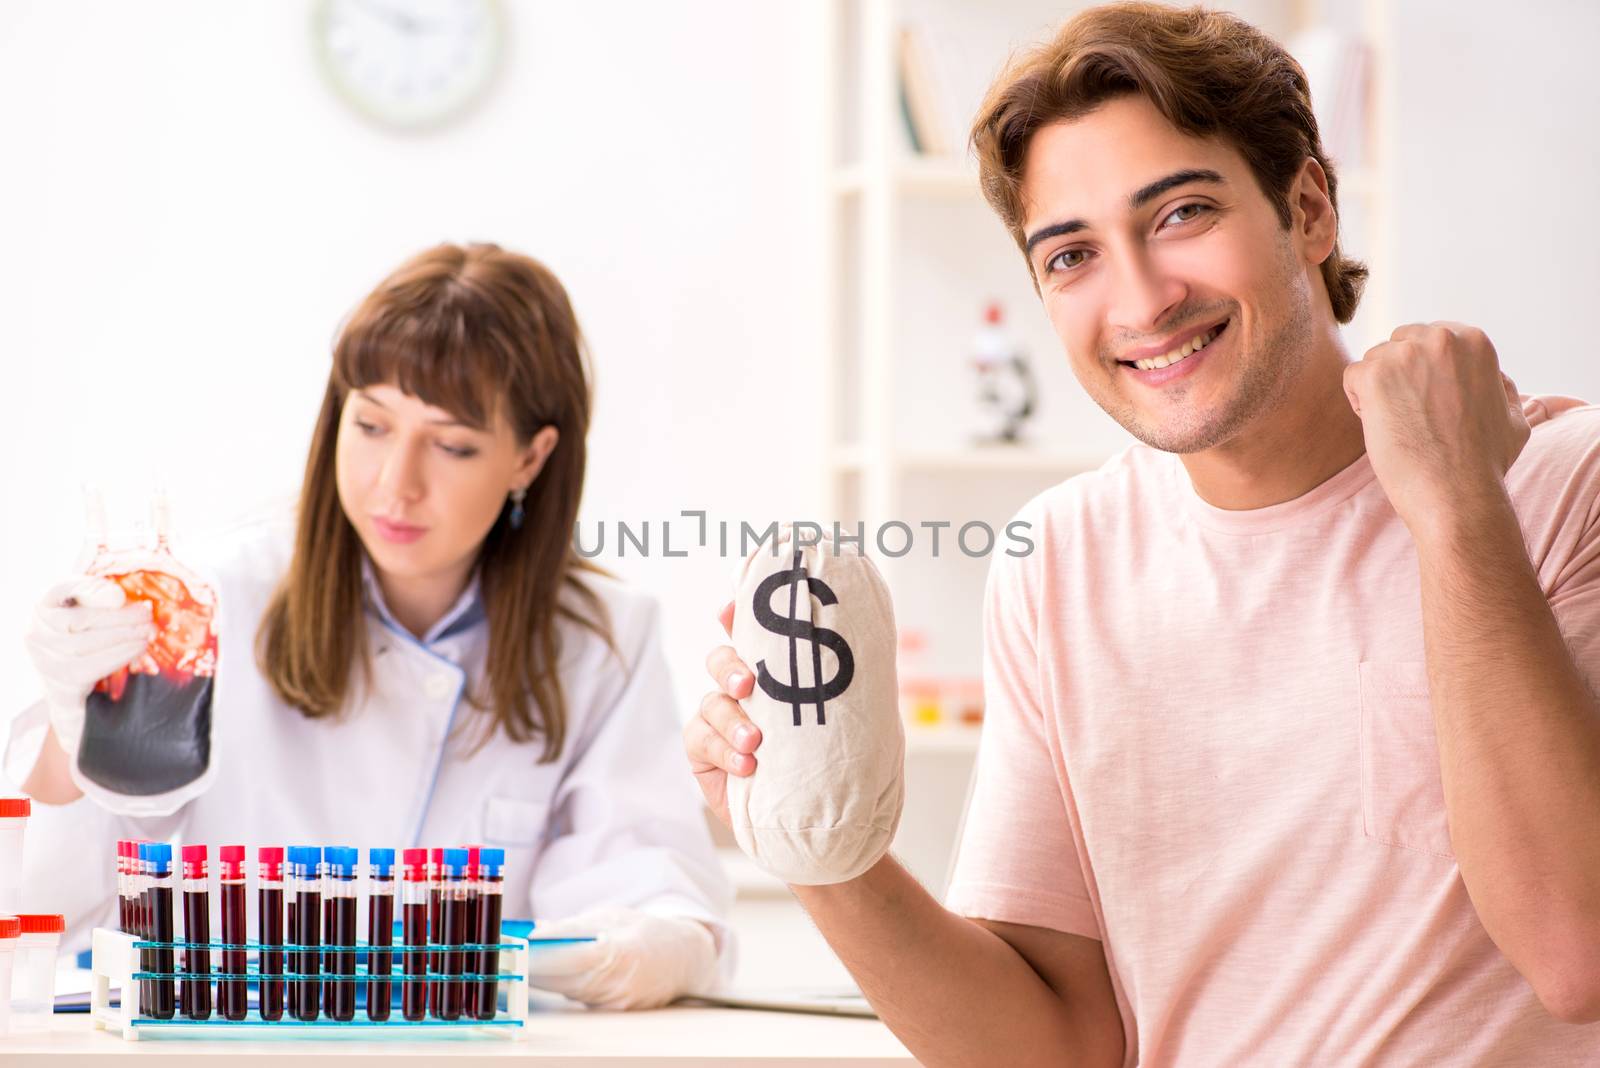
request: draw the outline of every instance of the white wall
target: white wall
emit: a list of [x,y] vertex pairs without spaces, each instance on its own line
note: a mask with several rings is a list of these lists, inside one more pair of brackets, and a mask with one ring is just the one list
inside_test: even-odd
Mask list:
[[[180,528],[199,532],[264,499],[293,494],[339,317],[398,260],[439,239],[493,239],[544,258],[569,285],[598,364],[598,401],[584,519],[663,519],[691,507],[733,520],[813,515],[821,496],[816,450],[762,436],[777,412],[803,420],[821,401],[815,313],[820,297],[820,47],[816,4],[715,1],[508,4],[513,39],[506,74],[477,113],[434,135],[401,138],[364,125],[324,87],[310,57],[308,2],[11,0],[0,7],[0,357],[10,383],[0,429],[5,519],[0,531],[0,718],[32,696],[20,639],[34,598],[72,564],[82,529],[77,483],[86,476],[142,488],[157,473],[175,483]],[[1484,325],[1522,387],[1600,397],[1600,372],[1582,314],[1600,285],[1600,218],[1589,196],[1600,161],[1600,96],[1584,50],[1600,36],[1600,9],[1581,0],[1534,0],[1516,5],[1393,0],[1396,94],[1392,260],[1372,267],[1392,277],[1395,320],[1458,318]],[[699,662],[721,633],[713,621],[732,563],[702,552],[685,560],[611,561],[665,599],[667,645],[685,710],[703,689]],[[951,101],[972,98],[1002,54],[972,77],[951,76]],[[1040,362],[1057,359],[1034,308],[1016,310],[1036,335]],[[1069,375],[1051,374],[1058,413],[1076,413]],[[976,26],[984,7],[943,2]],[[1271,27],[1269,1],[1240,8]],[[963,32],[941,54],[968,56]],[[944,294],[971,308],[986,294]]]
[[1600,368],[1592,316],[1600,286],[1600,219],[1595,193],[1600,165],[1600,86],[1593,74],[1593,46],[1600,37],[1600,6],[1586,0],[1529,0],[1513,4],[1440,0],[1391,1],[1396,63],[1393,264],[1375,266],[1393,273],[1396,321],[1454,319],[1481,326],[1494,342],[1502,363],[1524,392],[1563,392],[1600,402]]
[[[339,318],[407,254],[440,240],[490,239],[543,258],[567,284],[593,348],[599,386],[584,518],[665,518],[692,507],[735,519],[814,511],[822,485],[804,443],[756,444],[775,409],[814,410],[816,376],[791,373],[812,359],[818,286],[819,38],[809,6],[722,1],[507,4],[512,38],[506,74],[476,114],[431,136],[400,137],[368,127],[331,94],[312,63],[308,2],[9,2],[0,11],[0,359],[11,383],[0,431],[6,519],[0,557],[0,719],[32,698],[33,683],[20,641],[33,600],[73,563],[83,528],[77,483],[86,477],[142,486],[157,472],[173,481],[180,533],[201,531],[268,498],[295,493]],[[715,621],[733,565],[706,555],[612,563],[666,600],[668,651],[685,704],[704,690],[701,660],[722,634]]]

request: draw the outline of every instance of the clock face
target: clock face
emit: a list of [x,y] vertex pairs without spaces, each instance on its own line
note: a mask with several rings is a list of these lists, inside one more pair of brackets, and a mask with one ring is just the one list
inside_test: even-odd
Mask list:
[[313,15],[314,44],[325,73],[338,93],[365,115],[386,125],[408,129],[436,125],[460,113],[479,97],[492,80],[502,53],[503,19],[497,0],[319,0]]

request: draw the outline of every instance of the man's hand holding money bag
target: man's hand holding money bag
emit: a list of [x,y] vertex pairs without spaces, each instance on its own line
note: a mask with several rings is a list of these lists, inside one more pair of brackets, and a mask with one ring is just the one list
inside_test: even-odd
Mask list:
[[903,804],[904,733],[898,708],[895,624],[889,590],[874,565],[857,551],[842,549],[831,540],[784,525],[773,543],[763,543],[739,567],[736,598],[721,616],[734,644],[713,650],[706,665],[720,688],[707,695],[683,736],[692,767],[711,809],[731,828],[741,848],[763,869],[793,885],[821,885],[846,881],[864,873],[890,849]]

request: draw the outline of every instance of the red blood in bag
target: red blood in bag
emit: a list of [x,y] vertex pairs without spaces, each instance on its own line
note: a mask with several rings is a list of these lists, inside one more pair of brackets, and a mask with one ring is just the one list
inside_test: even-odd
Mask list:
[[211,704],[218,645],[214,626],[215,602],[210,589],[197,583],[194,591],[174,574],[152,568],[102,575],[122,588],[128,602],[149,602],[156,633],[137,660],[97,683],[86,702],[85,726],[77,766],[87,777],[111,790],[132,795],[150,795],[174,789],[194,780],[209,765]]

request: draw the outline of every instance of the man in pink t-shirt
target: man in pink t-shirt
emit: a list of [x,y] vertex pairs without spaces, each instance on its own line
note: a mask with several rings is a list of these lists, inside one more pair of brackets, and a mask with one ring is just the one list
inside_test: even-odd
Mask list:
[[[1320,147],[1303,74],[1277,44],[1228,14],[1130,3],[1087,10],[999,77],[973,128],[985,193],[1020,246],[1080,385],[1143,444],[1025,506],[1035,551],[994,559],[984,611],[987,716],[976,787],[946,908],[886,856],[859,878],[795,892],[895,1033],[926,1063],[1117,1065],[1600,1065],[1600,420],[1600,409],[1566,398],[1520,396],[1483,333],[1458,323],[1409,324],[1353,362],[1337,329],[1353,317],[1367,270],[1339,251],[1336,173]],[[727,774],[752,774],[761,738],[736,701],[750,692],[749,669],[725,646],[708,661],[718,687],[684,735],[697,778],[720,816]]]

